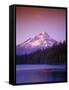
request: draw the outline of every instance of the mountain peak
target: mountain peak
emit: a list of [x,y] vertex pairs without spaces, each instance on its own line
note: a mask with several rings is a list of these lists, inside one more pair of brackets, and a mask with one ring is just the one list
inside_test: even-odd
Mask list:
[[17,46],[17,53],[21,53],[22,54],[26,53],[30,53],[38,49],[46,48],[53,45],[53,44],[57,43],[57,41],[51,38],[50,37],[46,32],[40,32],[40,33],[35,36],[35,37],[27,39],[26,41]]
[[41,32],[37,35],[49,35],[45,32]]
[[39,40],[49,39],[51,37],[45,32],[41,32],[35,36],[34,39],[41,39]]
[[47,36],[45,35],[49,36],[47,32],[41,32],[37,35],[40,36],[45,36],[43,35]]

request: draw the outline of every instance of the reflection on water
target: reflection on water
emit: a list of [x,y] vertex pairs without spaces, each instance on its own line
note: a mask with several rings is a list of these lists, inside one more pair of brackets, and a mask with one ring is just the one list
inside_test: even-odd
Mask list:
[[[22,70],[22,65],[20,70],[20,67],[19,70],[16,66],[16,83],[31,83],[44,82],[53,82],[62,81],[66,81],[66,69],[62,68],[64,69],[59,68],[61,69],[57,68],[56,70],[56,67],[54,71],[53,67],[51,70],[51,68],[47,69],[49,68],[45,69],[47,68],[37,69],[39,68],[35,69],[35,67],[33,70],[32,68],[28,70],[24,68]],[[34,66],[36,67],[36,65]]]

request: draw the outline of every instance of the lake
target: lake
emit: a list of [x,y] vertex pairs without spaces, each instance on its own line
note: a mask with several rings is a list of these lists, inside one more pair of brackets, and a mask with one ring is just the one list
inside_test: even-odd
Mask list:
[[35,65],[31,64],[26,65],[28,64],[24,65],[26,64],[22,65],[16,65],[16,83],[33,83],[44,82],[48,83],[53,82],[59,82],[57,81],[61,82],[66,81],[66,65],[62,64],[63,65],[53,65],[39,64],[40,65],[35,64],[37,65],[33,64]]

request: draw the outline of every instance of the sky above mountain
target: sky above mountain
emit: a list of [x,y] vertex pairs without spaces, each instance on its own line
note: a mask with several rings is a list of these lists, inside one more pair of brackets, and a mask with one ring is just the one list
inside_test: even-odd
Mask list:
[[47,32],[49,35],[51,37],[57,41],[62,41],[66,39],[66,9],[62,9],[48,8],[36,8],[32,7],[34,8],[26,7],[16,7],[16,45],[17,45],[23,42],[29,38],[31,37],[32,38],[36,35],[41,32]]

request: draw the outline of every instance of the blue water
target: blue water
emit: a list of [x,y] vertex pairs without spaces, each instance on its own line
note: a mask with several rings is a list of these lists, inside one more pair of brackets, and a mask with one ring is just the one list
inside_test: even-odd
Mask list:
[[55,82],[60,81],[58,82],[63,81],[67,80],[66,79],[66,65],[62,64],[63,65],[49,65],[43,64],[37,65],[33,65],[29,64],[31,65],[27,64],[29,65],[16,65],[16,83],[31,83],[44,82]]

